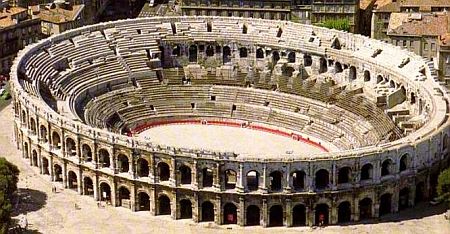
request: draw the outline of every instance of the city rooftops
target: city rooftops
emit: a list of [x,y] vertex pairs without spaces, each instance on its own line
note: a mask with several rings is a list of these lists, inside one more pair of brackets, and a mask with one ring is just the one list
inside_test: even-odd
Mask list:
[[17,7],[3,7],[5,8],[0,8],[0,29],[3,28],[18,24],[23,18],[27,18],[23,16],[26,15],[26,10],[25,8]]
[[375,4],[377,5],[376,12],[399,12],[401,11],[401,7],[419,7],[419,11],[422,12],[430,12],[432,11],[431,7],[450,7],[450,1],[448,0],[378,0]]
[[446,12],[440,12],[438,13],[392,13],[391,15],[387,32],[388,35],[417,36],[421,36],[425,35],[430,36],[438,36],[447,33],[448,29],[447,26],[449,22],[448,20],[448,16]]
[[79,17],[84,8],[84,4],[78,5],[73,5],[66,3],[55,2],[50,4],[44,5],[40,5],[30,6],[29,8],[34,19],[35,18],[39,18],[43,21],[58,24],[74,21]]

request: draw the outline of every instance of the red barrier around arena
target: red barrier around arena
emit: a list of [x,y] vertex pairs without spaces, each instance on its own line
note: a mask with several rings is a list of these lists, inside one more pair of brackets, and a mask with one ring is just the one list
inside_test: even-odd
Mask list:
[[290,132],[286,132],[278,129],[274,129],[263,126],[258,125],[254,123],[240,122],[227,121],[221,120],[210,120],[188,119],[183,120],[170,120],[156,121],[148,123],[143,124],[136,127],[131,130],[131,135],[135,135],[154,127],[163,125],[180,124],[190,124],[213,125],[217,125],[222,126],[246,128],[261,131],[270,133],[282,136],[291,138],[297,141],[300,141],[318,148],[325,152],[329,152],[328,149],[319,143],[313,141],[308,138],[304,138],[300,135],[295,133]]

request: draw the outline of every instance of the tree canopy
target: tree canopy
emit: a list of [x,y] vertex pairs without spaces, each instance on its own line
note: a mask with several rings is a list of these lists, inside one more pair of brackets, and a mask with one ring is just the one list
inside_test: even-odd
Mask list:
[[332,29],[340,30],[348,32],[350,29],[350,21],[347,19],[328,19],[316,24],[319,26],[320,26]]
[[19,173],[19,171],[17,167],[2,157],[0,157],[0,233],[7,233],[10,221],[10,218],[13,206],[12,203],[13,196],[17,189],[17,185]]
[[450,205],[450,168],[446,169],[447,170],[442,171],[438,178],[437,192],[439,196],[439,199],[441,199],[446,202]]

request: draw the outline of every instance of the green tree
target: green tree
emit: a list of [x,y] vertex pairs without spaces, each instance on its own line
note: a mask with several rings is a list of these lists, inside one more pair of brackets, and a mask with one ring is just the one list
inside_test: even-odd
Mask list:
[[17,185],[19,173],[19,171],[17,167],[2,157],[0,157],[0,233],[7,233],[8,228],[10,223],[10,218],[12,210],[12,200],[15,193],[17,189]]
[[339,30],[346,31],[348,32],[350,29],[350,23],[349,19],[345,19],[345,18],[343,19],[327,19],[317,24],[319,26],[328,28],[333,29]]
[[442,171],[438,178],[437,192],[439,196],[439,199],[444,201],[448,203],[450,206],[450,168],[446,169],[447,170]]

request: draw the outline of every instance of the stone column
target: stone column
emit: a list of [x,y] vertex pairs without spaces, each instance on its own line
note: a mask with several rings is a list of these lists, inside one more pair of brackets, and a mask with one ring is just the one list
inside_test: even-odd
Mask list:
[[353,202],[354,206],[353,204],[353,210],[352,214],[353,218],[350,220],[355,221],[359,221],[360,219],[359,213],[360,215],[359,206],[359,199],[358,197],[354,197]]
[[157,205],[156,207],[157,202],[157,198],[156,191],[154,187],[150,187],[150,195],[149,193],[150,199],[150,203],[151,201],[150,208],[150,213],[154,216],[156,215],[156,211]]
[[155,159],[153,154],[151,154],[151,156],[149,164],[149,176],[148,174],[150,181],[150,183],[155,183],[156,176],[155,167],[156,166]]
[[136,205],[136,188],[134,184],[133,184],[130,190],[131,190],[130,193],[130,207],[131,211],[135,212],[137,210]]
[[93,179],[92,177],[93,182],[94,198],[95,201],[99,201],[100,200],[99,193],[99,188],[98,177],[96,174]]
[[82,195],[83,194],[82,179],[82,173],[81,175],[82,171],[81,168],[77,168],[80,170],[78,170],[77,183],[77,190],[78,194]]
[[292,214],[292,204],[291,199],[286,199],[286,206],[285,215],[286,213],[285,218],[286,216],[285,220],[285,224],[284,225],[288,227],[291,227],[293,222],[292,217],[293,219]]
[[332,224],[337,224],[338,219],[337,214],[338,214],[337,209],[336,203],[333,200],[331,206],[329,209],[329,223]]
[[192,183],[193,189],[198,189],[199,185],[199,177],[197,173],[198,171],[197,161],[195,160],[194,159],[193,167],[191,171]]
[[398,205],[399,199],[399,188],[396,186],[394,189],[393,194],[391,200],[391,213],[397,213],[399,209],[398,210],[399,206],[399,203]]
[[337,171],[335,162],[333,162],[332,167],[332,172],[331,189],[333,190],[337,190]]
[[[267,165],[265,164],[263,164],[263,171],[262,178],[262,182],[263,183],[259,182],[259,187],[260,185],[259,190],[260,188],[262,193],[266,193],[268,192],[267,183]],[[257,180],[260,181],[260,178]],[[260,175],[259,175],[260,177],[262,176]]]
[[49,171],[51,179],[51,181],[55,181],[54,174],[53,158],[53,157],[50,153],[49,158]]
[[111,184],[111,203],[113,207],[116,207],[117,206],[116,197],[117,196],[116,183],[114,180]]
[[199,208],[198,193],[194,193],[193,195],[194,199],[194,203],[192,205],[192,220],[196,223],[198,223],[200,219],[199,216]]
[[284,188],[285,192],[290,193],[291,191],[291,182],[290,173],[291,169],[290,168],[291,164],[289,162],[286,167],[285,174],[285,186]]
[[172,187],[173,186],[177,186],[177,175],[176,160],[177,159],[173,158],[171,160],[171,175],[169,180]]
[[222,224],[222,209],[221,204],[222,206],[221,199],[220,195],[216,195],[216,201],[214,207],[214,216],[215,214],[214,222],[219,225]]
[[243,180],[244,176],[243,167],[244,167],[242,163],[240,163],[239,166],[239,171],[237,177],[238,175],[237,182],[237,191],[240,192],[244,192],[244,191],[246,187],[246,185],[244,188],[244,184]]
[[62,171],[63,179],[63,187],[66,188],[68,187],[67,174],[67,164],[65,163],[63,163],[63,169],[62,167],[63,173]]
[[320,64],[320,58],[321,58],[320,56],[312,55],[311,56],[312,61],[311,70],[313,75],[315,75],[319,74]]
[[237,224],[240,226],[245,226],[246,215],[245,208],[245,200],[244,196],[240,196],[239,199],[239,206],[237,214]]
[[221,177],[220,170],[220,163],[216,163],[214,167],[213,180],[213,186],[215,189],[220,191],[222,188],[220,178]]
[[262,208],[261,215],[262,221],[261,219],[261,224],[263,227],[267,227],[268,225],[268,207],[267,200],[268,199],[264,198],[262,200]]

